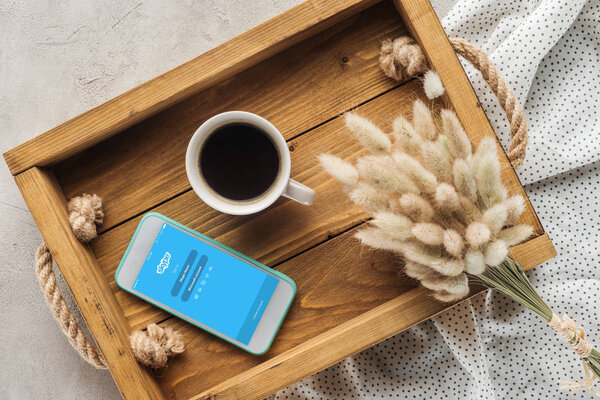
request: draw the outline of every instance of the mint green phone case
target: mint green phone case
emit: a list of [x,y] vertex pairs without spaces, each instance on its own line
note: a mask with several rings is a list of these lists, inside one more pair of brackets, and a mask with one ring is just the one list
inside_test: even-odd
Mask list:
[[154,212],[149,212],[143,216],[127,248],[115,273],[115,281],[120,288],[160,308],[174,316],[180,318],[166,309],[160,304],[149,301],[128,288],[121,286],[116,279],[127,256],[139,232],[142,225],[147,218],[151,216],[157,217],[183,230],[208,242],[216,247],[224,250],[241,258],[250,264],[268,272],[276,276],[289,283],[293,289],[293,295],[282,316],[265,350],[261,352],[254,352],[234,342],[228,337],[217,332],[212,332],[208,331],[201,326],[189,320],[183,320],[197,327],[217,336],[226,341],[252,354],[259,355],[266,353],[269,349],[273,341],[275,336],[279,330],[284,319],[287,314],[296,294],[297,288],[295,282],[290,278],[284,274],[270,268],[265,265],[242,254],[222,244],[183,225],[161,214]]

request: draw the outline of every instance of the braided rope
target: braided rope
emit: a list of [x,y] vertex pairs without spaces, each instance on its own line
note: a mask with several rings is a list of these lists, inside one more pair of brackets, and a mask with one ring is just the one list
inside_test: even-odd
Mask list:
[[52,257],[46,243],[42,242],[37,250],[36,257],[36,272],[41,288],[45,295],[47,303],[55,318],[61,327],[63,332],[71,344],[79,353],[83,359],[98,369],[106,369],[107,365],[104,357],[98,350],[94,344],[90,342],[76,320],[65,301],[57,284],[56,277],[52,267]]
[[526,148],[528,141],[528,137],[525,118],[522,107],[516,98],[511,88],[507,85],[502,76],[483,50],[461,38],[451,38],[450,42],[455,52],[471,63],[481,74],[483,78],[499,101],[500,105],[505,112],[510,125],[511,142],[509,148],[509,158],[514,167],[517,168],[522,165],[526,154]]
[[[450,43],[456,53],[473,65],[481,74],[483,78],[497,98],[509,121],[511,138],[508,155],[512,165],[516,168],[520,167],[525,159],[528,137],[525,118],[522,107],[500,73],[482,49],[462,39],[458,38],[449,38]],[[428,62],[418,43],[409,37],[404,36],[393,40],[385,40],[382,45],[380,55],[380,65],[386,75],[397,80],[401,80],[422,74],[429,68]]]
[[[52,263],[52,256],[45,242],[42,242],[36,253],[36,273],[49,308],[72,346],[84,360],[98,369],[107,369],[106,360],[95,344],[89,340],[65,301],[58,285]],[[160,368],[166,365],[169,357],[182,353],[184,349],[183,337],[179,332],[170,328],[163,328],[155,324],[150,324],[145,331],[134,331],[130,337],[131,346],[137,361],[152,368]],[[96,226],[102,223],[104,216],[101,199],[95,195],[84,194],[72,199],[68,205],[69,219],[75,235],[80,241],[86,243],[97,237]]]

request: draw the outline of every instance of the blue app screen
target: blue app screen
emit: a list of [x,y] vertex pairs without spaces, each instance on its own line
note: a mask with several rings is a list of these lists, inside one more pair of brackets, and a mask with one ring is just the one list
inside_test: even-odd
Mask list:
[[133,285],[133,289],[244,344],[248,344],[278,284],[278,279],[267,273],[169,224],[164,223]]

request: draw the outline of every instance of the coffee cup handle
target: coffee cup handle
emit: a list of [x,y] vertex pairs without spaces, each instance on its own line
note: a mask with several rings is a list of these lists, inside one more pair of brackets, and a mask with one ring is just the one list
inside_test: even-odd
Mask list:
[[315,193],[312,189],[292,179],[290,179],[287,186],[282,195],[288,198],[296,201],[302,204],[307,205],[311,205],[314,199]]

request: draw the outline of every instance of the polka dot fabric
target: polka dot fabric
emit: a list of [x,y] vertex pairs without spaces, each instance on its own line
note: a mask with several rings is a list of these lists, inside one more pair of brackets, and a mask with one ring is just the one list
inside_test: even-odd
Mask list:
[[[600,38],[600,0],[532,0],[528,1],[462,0],[457,2],[443,20],[444,29],[449,36],[461,37],[482,48],[499,69],[523,106],[528,122],[529,141],[527,158],[518,173],[524,185],[590,163],[600,158]],[[468,63],[461,60],[489,119],[506,149],[510,141],[509,127],[505,116],[496,99],[478,74]]]
[[[538,292],[558,315],[567,314],[585,327],[588,339],[600,347],[600,323],[598,319],[600,240],[600,123],[600,1],[563,0],[511,1],[474,0],[442,1],[437,4],[439,10],[455,2],[442,22],[449,36],[462,37],[482,47],[499,68],[523,105],[527,116],[530,139],[527,159],[518,173],[545,229],[549,234],[558,252],[558,257],[527,273]],[[591,394],[583,392],[568,393],[559,389],[558,379],[577,381],[584,377],[580,360],[550,329],[541,318],[500,294],[489,292],[456,306],[447,312],[397,335],[285,389],[271,397],[278,399],[509,399],[581,399],[594,398]],[[496,100],[473,69],[464,65],[487,115],[506,149],[510,140],[508,125]]]
[[464,385],[456,385],[452,384],[465,374],[448,347],[443,345],[443,341],[432,321],[427,321],[401,333],[335,365],[278,393],[274,398],[281,399],[332,399],[419,398],[446,399],[463,398],[469,394],[469,388]]

